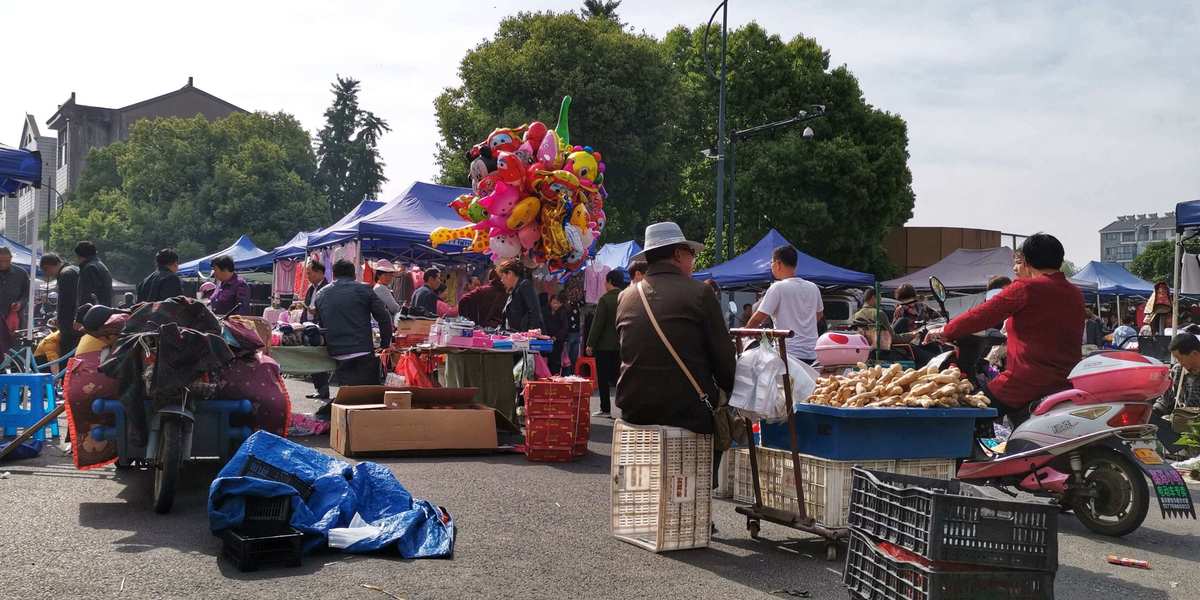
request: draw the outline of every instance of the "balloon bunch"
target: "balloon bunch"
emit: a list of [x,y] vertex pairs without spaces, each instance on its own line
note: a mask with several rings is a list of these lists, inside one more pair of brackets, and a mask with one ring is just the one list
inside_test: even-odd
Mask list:
[[436,246],[460,239],[471,239],[469,251],[490,254],[494,263],[520,256],[530,265],[544,265],[552,271],[579,269],[591,252],[606,220],[603,208],[607,194],[604,187],[605,166],[600,153],[589,147],[570,144],[567,115],[572,98],[565,96],[561,105],[558,124],[554,130],[537,121],[515,128],[498,128],[468,152],[469,170],[473,193],[460,196],[450,203],[460,217],[473,224],[459,228],[439,228],[430,233],[430,240]]

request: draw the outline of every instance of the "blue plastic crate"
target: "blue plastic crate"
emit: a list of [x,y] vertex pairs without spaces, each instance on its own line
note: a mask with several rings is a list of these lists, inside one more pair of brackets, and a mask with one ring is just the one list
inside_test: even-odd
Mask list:
[[[960,458],[970,455],[974,436],[976,419],[996,416],[995,409],[957,408],[950,409],[900,408],[869,408],[847,409],[819,405],[801,404],[796,407],[797,449],[801,453],[833,460]],[[784,422],[777,424],[762,423],[761,445],[772,448],[790,450],[788,424]]]

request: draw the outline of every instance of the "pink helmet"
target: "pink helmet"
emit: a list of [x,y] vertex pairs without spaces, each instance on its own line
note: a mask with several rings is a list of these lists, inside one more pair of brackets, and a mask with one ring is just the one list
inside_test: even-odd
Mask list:
[[208,281],[201,284],[199,288],[199,293],[201,298],[206,299],[210,297],[216,290],[216,284],[210,281]]

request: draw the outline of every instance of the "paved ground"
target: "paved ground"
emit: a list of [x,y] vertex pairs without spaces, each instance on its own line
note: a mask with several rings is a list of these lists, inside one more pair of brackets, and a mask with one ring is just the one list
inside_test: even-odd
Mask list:
[[[111,469],[77,473],[63,452],[50,447],[40,459],[3,466],[11,474],[0,482],[0,598],[360,598],[387,600],[388,596],[360,586],[368,583],[406,599],[521,598],[788,598],[786,591],[809,591],[812,598],[846,598],[840,583],[841,565],[816,558],[821,546],[799,541],[795,531],[764,524],[763,534],[776,542],[750,541],[732,503],[714,501],[713,512],[720,531],[710,549],[655,555],[608,537],[608,464],[612,422],[598,419],[592,428],[591,454],[581,462],[560,465],[530,464],[520,456],[462,457],[382,460],[415,495],[447,506],[459,526],[456,554],[451,560],[404,561],[396,558],[325,553],[306,557],[303,567],[243,574],[218,557],[220,542],[208,532],[205,508],[207,485],[216,469],[192,469],[172,513],[163,517],[150,511],[148,477],[118,475]],[[1064,600],[1195,598],[1200,587],[1200,525],[1193,521],[1164,521],[1152,513],[1143,529],[1119,541],[1092,537],[1071,517],[1062,517],[1057,598]],[[1103,557],[1112,553],[1151,561],[1153,571],[1108,566]],[[312,388],[289,381],[295,398]],[[310,445],[326,447],[327,438],[309,438]]]

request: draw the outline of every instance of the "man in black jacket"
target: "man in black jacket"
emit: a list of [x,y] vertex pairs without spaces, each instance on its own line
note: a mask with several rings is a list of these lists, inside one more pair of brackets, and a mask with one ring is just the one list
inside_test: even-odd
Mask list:
[[335,376],[340,386],[379,385],[381,381],[381,364],[376,356],[371,322],[373,317],[379,325],[381,346],[385,348],[391,345],[392,331],[391,318],[383,302],[370,286],[356,281],[354,263],[341,258],[333,266],[334,281],[315,295],[316,318],[325,331],[325,339],[328,352],[337,364]]
[[159,251],[156,256],[157,270],[146,277],[137,287],[137,302],[155,302],[182,295],[181,281],[177,273],[179,266],[179,255],[172,249],[166,248]]
[[40,258],[40,267],[47,281],[57,281],[57,291],[58,299],[55,315],[59,328],[59,347],[60,355],[64,355],[76,348],[80,335],[73,327],[76,320],[76,312],[80,304],[79,297],[80,273],[79,268],[65,263],[57,254],[47,253]]
[[79,261],[79,302],[113,307],[112,277],[106,265],[98,258],[96,245],[89,241],[80,241],[75,248],[75,253]]
[[[328,282],[325,279],[325,266],[317,260],[310,260],[306,267],[305,276],[310,285],[305,293],[304,302],[305,307],[300,318],[300,322],[293,325],[298,327],[303,323],[313,320],[315,311],[313,303],[316,293],[326,286]],[[330,397],[329,383],[330,373],[315,373],[310,376],[316,391],[312,394],[308,394],[306,398],[328,401]]]

